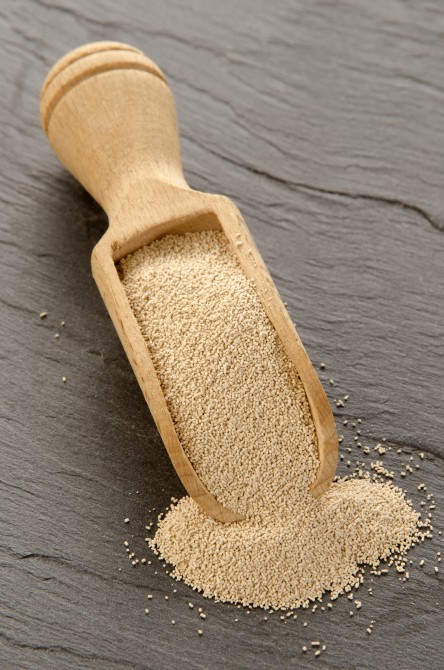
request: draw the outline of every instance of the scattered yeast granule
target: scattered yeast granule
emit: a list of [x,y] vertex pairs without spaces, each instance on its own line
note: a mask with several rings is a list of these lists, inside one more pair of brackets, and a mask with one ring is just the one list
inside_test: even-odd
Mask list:
[[358,479],[336,481],[319,501],[308,492],[319,465],[316,434],[304,388],[260,302],[252,283],[244,276],[223,233],[215,231],[165,236],[120,261],[121,280],[150,352],[180,440],[199,477],[222,504],[245,515],[245,521],[224,525],[206,516],[192,499],[184,497],[161,520],[151,545],[155,552],[175,567],[170,574],[215,599],[277,609],[304,606],[327,590],[334,596],[363,581],[359,563],[375,566],[395,550],[399,556],[422,537],[418,515],[407,502],[402,491],[391,484]]
[[394,551],[403,554],[421,535],[418,526],[418,515],[405,501],[403,492],[389,484],[374,483],[368,480],[353,480],[334,482],[320,501],[315,501],[309,493],[296,500],[293,514],[252,518],[233,524],[221,524],[207,517],[193,500],[187,497],[182,499],[161,522],[151,546],[175,567],[171,575],[202,591],[204,595],[219,600],[277,609],[305,606],[328,590],[334,598],[350,586],[356,586],[363,580],[359,564],[375,566]]

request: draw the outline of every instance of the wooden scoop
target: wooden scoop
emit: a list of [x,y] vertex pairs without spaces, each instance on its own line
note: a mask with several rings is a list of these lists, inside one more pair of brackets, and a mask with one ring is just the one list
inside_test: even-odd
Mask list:
[[220,504],[198,477],[179,440],[150,355],[116,270],[116,263],[124,256],[166,234],[212,229],[223,230],[246,276],[252,280],[264,309],[282,342],[288,356],[297,369],[306,391],[317,433],[320,465],[311,491],[317,498],[328,488],[335,474],[337,462],[337,436],[333,416],[324,391],[270,276],[237,207],[226,197],[198,192],[189,188],[183,176],[174,99],[161,70],[138,49],[121,43],[97,42],[76,49],[57,62],[46,77],[41,94],[41,117],[44,130],[58,158],[100,204],[109,216],[109,228],[92,252],[92,269],[94,277],[139,383],[175,469],[187,491],[205,511],[215,519],[225,522],[240,520],[242,516]]

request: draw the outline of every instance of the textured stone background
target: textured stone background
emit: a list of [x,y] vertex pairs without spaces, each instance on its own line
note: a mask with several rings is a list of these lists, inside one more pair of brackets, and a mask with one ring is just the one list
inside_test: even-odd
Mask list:
[[[0,668],[151,668],[157,670],[184,668],[297,668],[425,670],[443,668],[442,576],[432,573],[442,525],[444,258],[444,5],[437,0],[344,0],[332,3],[320,0],[144,2],[19,0],[0,4],[0,46],[2,75],[0,207],[1,277],[1,576]],[[436,497],[435,538],[412,552],[411,578],[405,585],[393,574],[375,581],[372,598],[361,589],[362,610],[351,619],[346,597],[337,603],[333,612],[302,613],[289,623],[206,601],[171,580],[155,565],[133,569],[126,559],[122,541],[127,537],[142,556],[148,508],[163,508],[181,489],[91,277],[89,260],[92,248],[107,227],[103,213],[56,161],[39,126],[38,92],[48,69],[64,52],[87,41],[115,38],[138,46],[163,67],[178,102],[185,172],[192,187],[229,195],[239,204],[315,364],[328,364],[322,376],[330,398],[350,392],[347,408],[334,410],[346,446],[353,440],[341,417],[362,418],[363,441],[371,446],[382,437],[409,456],[426,453],[422,469],[402,482],[410,494],[422,480]],[[329,645],[321,658],[301,654],[301,646],[315,638]],[[186,604],[191,599],[208,612],[203,638],[197,637],[198,619]],[[391,454],[385,460],[399,473],[401,456]],[[154,594],[149,617],[144,615],[148,591]],[[377,621],[371,638],[364,632],[372,618]],[[67,321],[59,340],[53,339],[61,320]],[[50,312],[45,322],[37,318],[41,309]]]

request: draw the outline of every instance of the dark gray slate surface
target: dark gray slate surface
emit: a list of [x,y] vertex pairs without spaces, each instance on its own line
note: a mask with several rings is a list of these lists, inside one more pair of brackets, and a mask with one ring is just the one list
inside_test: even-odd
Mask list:
[[[442,540],[436,531],[442,527],[444,259],[444,5],[438,0],[261,1],[115,2],[21,0],[1,3],[0,45],[2,70],[0,211],[1,261],[1,589],[0,668],[155,668],[300,668],[424,670],[443,668],[442,576],[432,572]],[[372,598],[361,589],[362,610],[350,619],[348,599],[340,599],[333,612],[303,613],[288,623],[203,600],[183,585],[174,585],[156,564],[132,569],[124,555],[124,538],[142,555],[148,509],[167,505],[170,496],[182,493],[92,279],[89,265],[90,251],[107,226],[102,212],[56,162],[39,126],[38,93],[47,70],[65,51],[97,38],[125,40],[145,50],[165,70],[178,102],[185,170],[192,187],[231,195],[242,209],[314,362],[328,364],[323,377],[331,399],[349,391],[351,398],[345,410],[335,410],[342,433],[341,415],[362,419],[364,442],[383,438],[409,455],[426,454],[421,469],[402,483],[411,494],[422,480],[436,497],[435,538],[412,552],[411,579],[404,585],[395,574],[374,581]],[[321,658],[301,654],[301,646],[315,638],[329,645]],[[209,613],[202,626],[187,604],[190,599]],[[388,455],[387,460],[399,473],[401,456]],[[154,595],[149,616],[144,615],[148,591]],[[377,622],[370,638],[364,630],[372,618]],[[46,321],[37,318],[41,309],[50,312]],[[347,428],[345,446],[353,440]]]

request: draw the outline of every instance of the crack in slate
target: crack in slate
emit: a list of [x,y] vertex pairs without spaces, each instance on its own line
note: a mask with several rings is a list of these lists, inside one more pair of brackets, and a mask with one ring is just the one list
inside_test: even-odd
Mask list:
[[366,200],[389,205],[400,207],[415,213],[425,220],[436,230],[440,232],[444,232],[444,226],[442,226],[436,221],[432,217],[427,211],[418,205],[406,202],[394,197],[392,198],[383,196],[364,193],[356,193],[313,186],[302,182],[295,182],[272,174],[268,172],[254,167],[246,163],[241,163],[206,146],[203,146],[191,139],[200,147],[219,158],[235,166],[279,184],[284,185],[293,190],[301,190],[315,193],[347,198],[355,200]]
[[3,545],[2,548],[6,549],[10,555],[19,560],[41,560],[42,562],[53,563],[60,566],[68,568],[78,573],[92,577],[106,583],[113,583],[124,584],[139,589],[146,590],[146,585],[142,584],[138,584],[125,578],[112,576],[106,576],[92,569],[74,562],[62,556],[56,556],[39,552],[21,553],[15,551],[10,547]]
[[74,656],[79,659],[87,660],[102,661],[107,663],[118,664],[119,667],[125,667],[146,670],[146,666],[137,663],[125,661],[124,659],[118,658],[112,658],[95,654],[91,654],[81,653],[69,647],[61,645],[37,644],[28,643],[14,639],[13,637],[9,636],[2,632],[0,632],[0,637],[11,646],[14,646],[39,652],[41,651],[45,652],[55,653],[59,652]]

